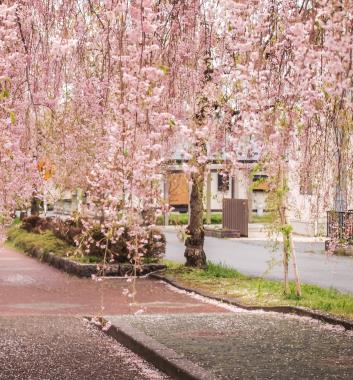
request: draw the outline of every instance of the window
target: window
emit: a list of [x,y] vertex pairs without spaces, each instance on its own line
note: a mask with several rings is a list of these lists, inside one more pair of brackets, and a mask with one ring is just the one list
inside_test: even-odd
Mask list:
[[220,191],[224,192],[229,191],[229,174],[223,173],[218,173],[218,181],[217,185],[218,191]]
[[300,194],[303,195],[312,195],[313,193],[313,185],[312,180],[310,177],[309,173],[302,173],[300,177]]

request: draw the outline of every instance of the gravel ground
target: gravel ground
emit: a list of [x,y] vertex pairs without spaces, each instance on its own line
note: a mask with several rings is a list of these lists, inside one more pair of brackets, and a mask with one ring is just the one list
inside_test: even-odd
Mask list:
[[0,317],[0,380],[41,380],[92,379],[97,380],[110,379],[133,380],[160,380],[169,378],[137,356],[81,319],[73,317]]
[[[183,353],[188,359],[212,371],[222,379],[353,379],[353,334],[307,318],[301,318],[272,313],[256,312],[237,312],[232,314],[166,315],[153,316],[144,315],[116,318],[126,322],[179,353]],[[113,323],[115,318],[110,318]]]

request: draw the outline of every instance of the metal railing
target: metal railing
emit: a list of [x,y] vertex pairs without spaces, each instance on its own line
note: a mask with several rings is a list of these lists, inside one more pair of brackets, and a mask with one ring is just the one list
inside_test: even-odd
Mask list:
[[346,240],[353,239],[353,210],[349,210],[345,212],[335,211],[327,211],[327,236],[331,238],[337,238]]

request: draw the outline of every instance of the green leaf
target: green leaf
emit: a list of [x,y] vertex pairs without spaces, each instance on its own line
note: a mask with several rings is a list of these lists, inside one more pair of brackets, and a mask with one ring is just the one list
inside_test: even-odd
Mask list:
[[0,93],[0,99],[5,99],[9,97],[10,95],[9,90],[7,88],[3,88],[3,89]]
[[12,124],[15,124],[16,122],[16,117],[14,112],[12,111],[9,112],[10,119]]
[[170,70],[169,67],[163,65],[159,65],[158,67],[165,75],[169,74]]

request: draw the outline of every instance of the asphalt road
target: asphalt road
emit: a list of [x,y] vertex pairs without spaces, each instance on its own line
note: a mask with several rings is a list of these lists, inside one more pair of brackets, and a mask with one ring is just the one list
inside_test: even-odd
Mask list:
[[[221,263],[234,268],[245,274],[257,276],[263,276],[270,279],[282,279],[281,254],[280,249],[273,249],[267,240],[249,239],[222,239],[206,237],[205,244],[205,250],[207,258],[214,263]],[[301,278],[303,283],[314,284],[327,288],[331,287],[346,292],[353,292],[353,258],[349,257],[328,256],[324,252],[324,242],[296,242],[295,244],[297,253],[298,265]],[[167,247],[166,258],[175,261],[184,262],[184,245],[177,237],[176,231],[170,230],[165,231],[167,242]],[[292,266],[290,269],[290,278],[293,278]]]

